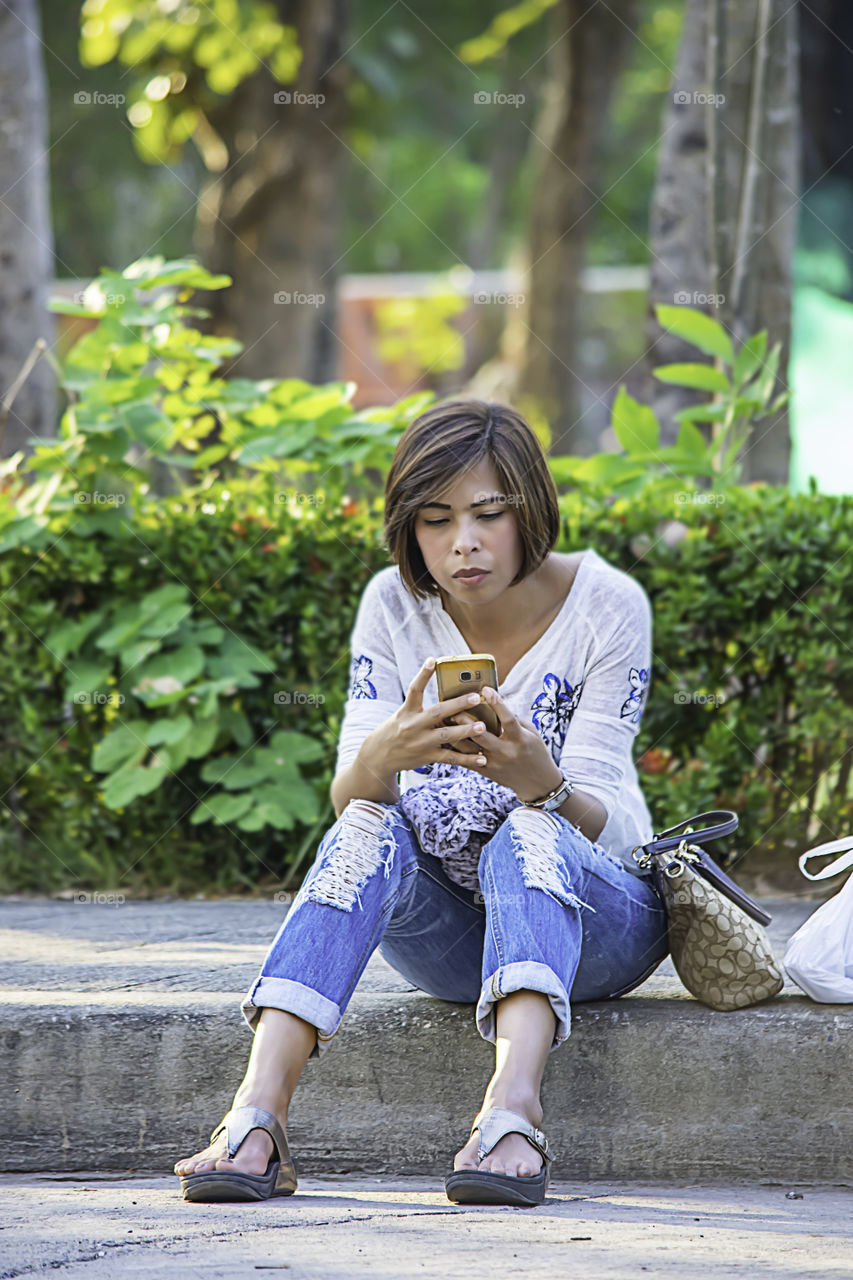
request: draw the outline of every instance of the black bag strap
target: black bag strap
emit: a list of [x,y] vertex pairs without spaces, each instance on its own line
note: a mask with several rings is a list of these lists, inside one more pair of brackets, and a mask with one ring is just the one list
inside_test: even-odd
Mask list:
[[[642,846],[644,853],[651,855],[663,853],[679,846],[686,838],[689,844],[702,845],[710,841],[732,833],[737,829],[739,822],[738,816],[732,811],[724,810],[716,810],[701,813],[655,835],[651,841]],[[696,829],[700,823],[709,822],[708,827]],[[687,827],[692,828],[690,832],[682,830]]]

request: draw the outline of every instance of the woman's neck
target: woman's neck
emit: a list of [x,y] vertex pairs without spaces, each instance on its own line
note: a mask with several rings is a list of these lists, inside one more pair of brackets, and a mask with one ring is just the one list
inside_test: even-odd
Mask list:
[[550,553],[542,565],[521,582],[509,587],[495,601],[482,605],[465,605],[439,588],[442,605],[474,652],[484,646],[498,646],[511,643],[513,639],[535,628],[540,620],[553,611],[556,599],[565,597],[567,586],[558,561]]

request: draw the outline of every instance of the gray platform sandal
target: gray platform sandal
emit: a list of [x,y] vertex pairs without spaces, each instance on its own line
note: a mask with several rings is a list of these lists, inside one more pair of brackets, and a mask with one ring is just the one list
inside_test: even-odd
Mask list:
[[225,1201],[253,1201],[293,1194],[297,1186],[297,1167],[290,1154],[285,1134],[279,1122],[273,1114],[262,1108],[253,1106],[242,1106],[230,1110],[212,1133],[210,1139],[211,1144],[224,1129],[226,1134],[228,1156],[233,1158],[249,1132],[257,1127],[266,1130],[273,1139],[274,1149],[265,1172],[260,1175],[242,1172],[212,1169],[179,1176],[184,1200],[207,1203]]
[[543,1202],[550,1180],[550,1164],[552,1160],[546,1136],[523,1117],[504,1108],[489,1108],[476,1118],[470,1133],[479,1130],[478,1160],[482,1160],[507,1133],[519,1132],[543,1155],[543,1167],[535,1177],[514,1176],[479,1170],[453,1170],[445,1179],[446,1194],[452,1202],[468,1204],[498,1204],[525,1207],[537,1205]]

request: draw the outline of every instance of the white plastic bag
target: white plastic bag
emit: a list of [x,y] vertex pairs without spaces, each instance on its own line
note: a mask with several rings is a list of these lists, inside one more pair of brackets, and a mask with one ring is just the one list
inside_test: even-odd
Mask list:
[[[792,980],[815,1001],[830,1003],[853,1002],[853,875],[837,894],[818,908],[789,940],[783,960],[784,966]],[[818,846],[801,856],[799,862],[801,872],[810,880],[819,881],[839,874],[853,866],[853,836]],[[841,857],[815,874],[808,873],[805,865],[811,857],[845,851]]]

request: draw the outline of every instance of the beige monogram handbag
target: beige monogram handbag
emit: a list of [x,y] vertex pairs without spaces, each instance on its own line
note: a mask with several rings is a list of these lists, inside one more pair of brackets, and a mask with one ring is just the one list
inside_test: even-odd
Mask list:
[[[674,826],[633,851],[634,858],[640,866],[653,868],[655,882],[667,912],[670,950],[677,973],[686,988],[698,999],[715,1010],[728,1011],[746,1007],[778,994],[785,981],[764,927],[772,918],[721,870],[700,844],[735,831],[739,818],[730,811],[709,811]],[[695,825],[710,820],[710,825],[695,831]]]

